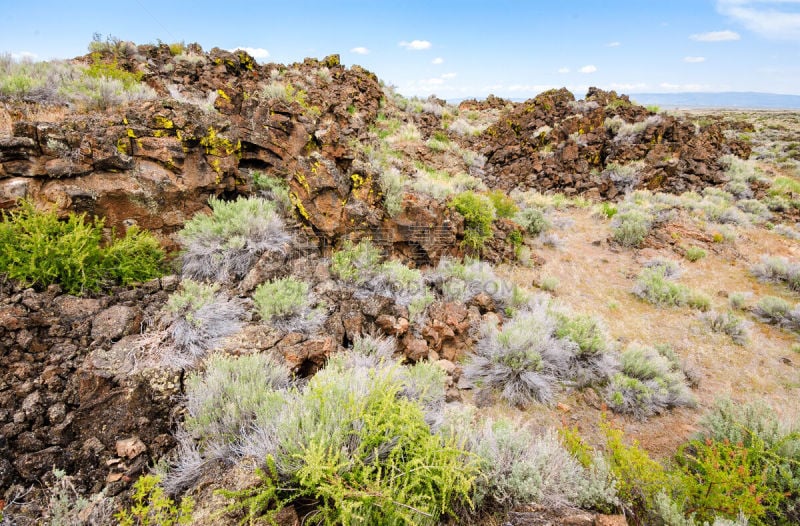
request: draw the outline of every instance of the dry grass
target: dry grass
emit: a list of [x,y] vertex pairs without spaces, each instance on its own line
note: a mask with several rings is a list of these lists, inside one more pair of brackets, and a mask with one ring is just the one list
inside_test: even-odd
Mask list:
[[[794,335],[755,321],[748,346],[737,346],[725,334],[715,334],[688,308],[663,309],[641,302],[630,292],[643,263],[656,257],[677,259],[680,255],[669,247],[636,251],[619,249],[607,242],[611,232],[608,223],[594,218],[588,210],[572,209],[557,213],[572,219],[575,224],[561,233],[568,250],[543,249],[539,253],[546,261],[539,268],[505,266],[498,268],[498,275],[529,288],[544,276],[553,277],[560,282],[557,299],[577,311],[593,315],[605,320],[611,337],[621,347],[630,342],[649,344],[668,343],[683,361],[699,374],[701,384],[693,391],[699,401],[696,409],[680,409],[644,422],[623,418],[618,419],[630,434],[656,455],[670,455],[683,440],[694,431],[697,420],[721,396],[740,401],[764,399],[780,412],[795,411],[795,401],[800,391],[800,375],[795,364],[800,360],[790,349],[796,340]],[[712,308],[723,310],[727,307],[727,294],[736,291],[752,292],[751,304],[764,295],[782,296],[791,300],[791,293],[779,285],[759,282],[749,273],[749,267],[766,253],[796,259],[800,248],[797,243],[762,229],[750,227],[739,229],[739,237],[734,246],[720,251],[709,250],[709,255],[696,263],[684,265],[681,282],[693,289],[704,292],[712,298]],[[535,406],[525,416],[538,424],[578,423],[589,436],[594,435],[601,413],[587,403],[591,397],[581,393],[574,393],[561,403],[571,407],[569,411],[551,411]],[[497,406],[491,411],[514,414],[515,410]]]

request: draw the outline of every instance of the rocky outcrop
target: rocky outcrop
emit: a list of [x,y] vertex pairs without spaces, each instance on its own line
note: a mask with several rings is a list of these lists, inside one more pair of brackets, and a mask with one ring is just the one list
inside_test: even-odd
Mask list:
[[[487,160],[483,181],[492,188],[552,191],[606,198],[613,198],[627,190],[645,188],[656,191],[679,192],[720,184],[725,181],[719,157],[730,153],[746,158],[750,152],[746,143],[725,138],[719,125],[714,123],[700,129],[687,120],[664,114],[655,114],[631,102],[626,96],[591,88],[584,100],[576,100],[567,89],[544,92],[533,99],[515,105],[476,141]],[[614,165],[625,165],[635,161],[643,162],[633,176],[618,181],[613,170]]]
[[[151,460],[160,457],[173,446],[169,424],[173,403],[170,398],[180,387],[180,372],[149,372],[135,374],[117,369],[108,358],[108,352],[117,341],[138,333],[165,301],[168,292],[175,289],[175,278],[151,281],[138,289],[118,291],[114,294],[97,298],[80,298],[62,294],[56,285],[42,292],[3,285],[0,295],[0,395],[0,486],[13,492],[15,483],[28,484],[39,480],[55,467],[74,474],[83,492],[96,492],[108,482],[114,482],[140,473]],[[121,460],[117,452],[117,440],[130,439],[145,446]]]
[[[343,68],[335,56],[322,61],[307,60],[276,81],[282,66],[257,64],[244,52],[233,54],[219,50],[195,56],[194,62],[179,60],[156,46],[139,46],[145,62],[130,60],[126,67],[140,69],[146,82],[168,97],[104,114],[69,114],[59,123],[15,121],[11,137],[0,138],[0,207],[10,207],[21,197],[57,206],[62,211],[72,210],[106,218],[106,226],[120,229],[134,223],[161,234],[165,241],[188,219],[205,208],[208,197],[251,193],[249,171],[258,170],[289,182],[299,219],[327,237],[335,238],[354,224],[379,225],[382,218],[373,211],[379,193],[373,183],[361,190],[349,170],[353,155],[348,144],[362,133],[359,122],[374,120],[382,94],[376,76],[358,67]],[[347,109],[358,108],[357,120]],[[274,90],[265,96],[264,87]]]

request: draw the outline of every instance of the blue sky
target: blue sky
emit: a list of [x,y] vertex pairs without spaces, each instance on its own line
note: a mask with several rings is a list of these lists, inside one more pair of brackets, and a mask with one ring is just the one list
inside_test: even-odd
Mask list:
[[345,64],[361,64],[406,95],[436,94],[449,99],[493,94],[523,99],[551,87],[566,86],[581,94],[591,85],[627,93],[689,91],[751,91],[800,94],[800,0],[535,0],[455,1],[301,0],[276,2],[135,0],[124,2],[94,1],[69,2],[45,0],[30,2],[0,0],[0,51],[39,59],[68,58],[84,54],[94,32],[136,42],[198,42],[205,48],[251,48],[261,62],[292,62],[339,52]]

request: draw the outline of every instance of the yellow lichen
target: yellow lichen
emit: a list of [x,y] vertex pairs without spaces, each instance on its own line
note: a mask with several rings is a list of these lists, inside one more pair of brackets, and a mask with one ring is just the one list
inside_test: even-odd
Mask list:
[[308,194],[310,194],[310,186],[305,176],[302,172],[296,172],[295,174],[295,178],[303,187]]
[[129,142],[127,138],[119,138],[116,145],[117,149],[120,153],[125,154],[127,155],[129,146]]
[[303,205],[302,202],[296,193],[292,192],[289,194],[290,200],[300,215],[308,221],[310,221],[310,217],[307,211]]
[[223,89],[217,89],[217,94],[223,99],[229,102],[232,100],[230,98]]
[[157,128],[168,129],[173,129],[174,125],[173,121],[165,117],[157,114],[154,118],[155,125]]
[[209,127],[207,135],[200,139],[200,143],[205,149],[205,153],[209,155],[214,155],[220,157],[228,156],[241,150],[241,143],[239,140],[236,145],[233,145],[231,141],[225,137],[219,136],[213,126]]

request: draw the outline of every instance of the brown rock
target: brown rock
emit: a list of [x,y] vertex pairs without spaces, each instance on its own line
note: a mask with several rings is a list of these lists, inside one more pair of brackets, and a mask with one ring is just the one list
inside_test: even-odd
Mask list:
[[117,456],[124,458],[132,459],[147,451],[147,446],[136,436],[116,441],[115,448]]
[[627,526],[627,522],[624,515],[607,515],[599,514],[595,517],[594,526]]
[[137,324],[138,313],[136,308],[120,305],[115,305],[101,312],[93,319],[91,337],[96,340],[99,339],[114,340],[132,333],[134,330],[138,329]]
[[402,345],[401,346],[406,357],[413,361],[418,361],[427,357],[428,353],[428,344],[424,339],[418,338],[408,333],[402,340]]

